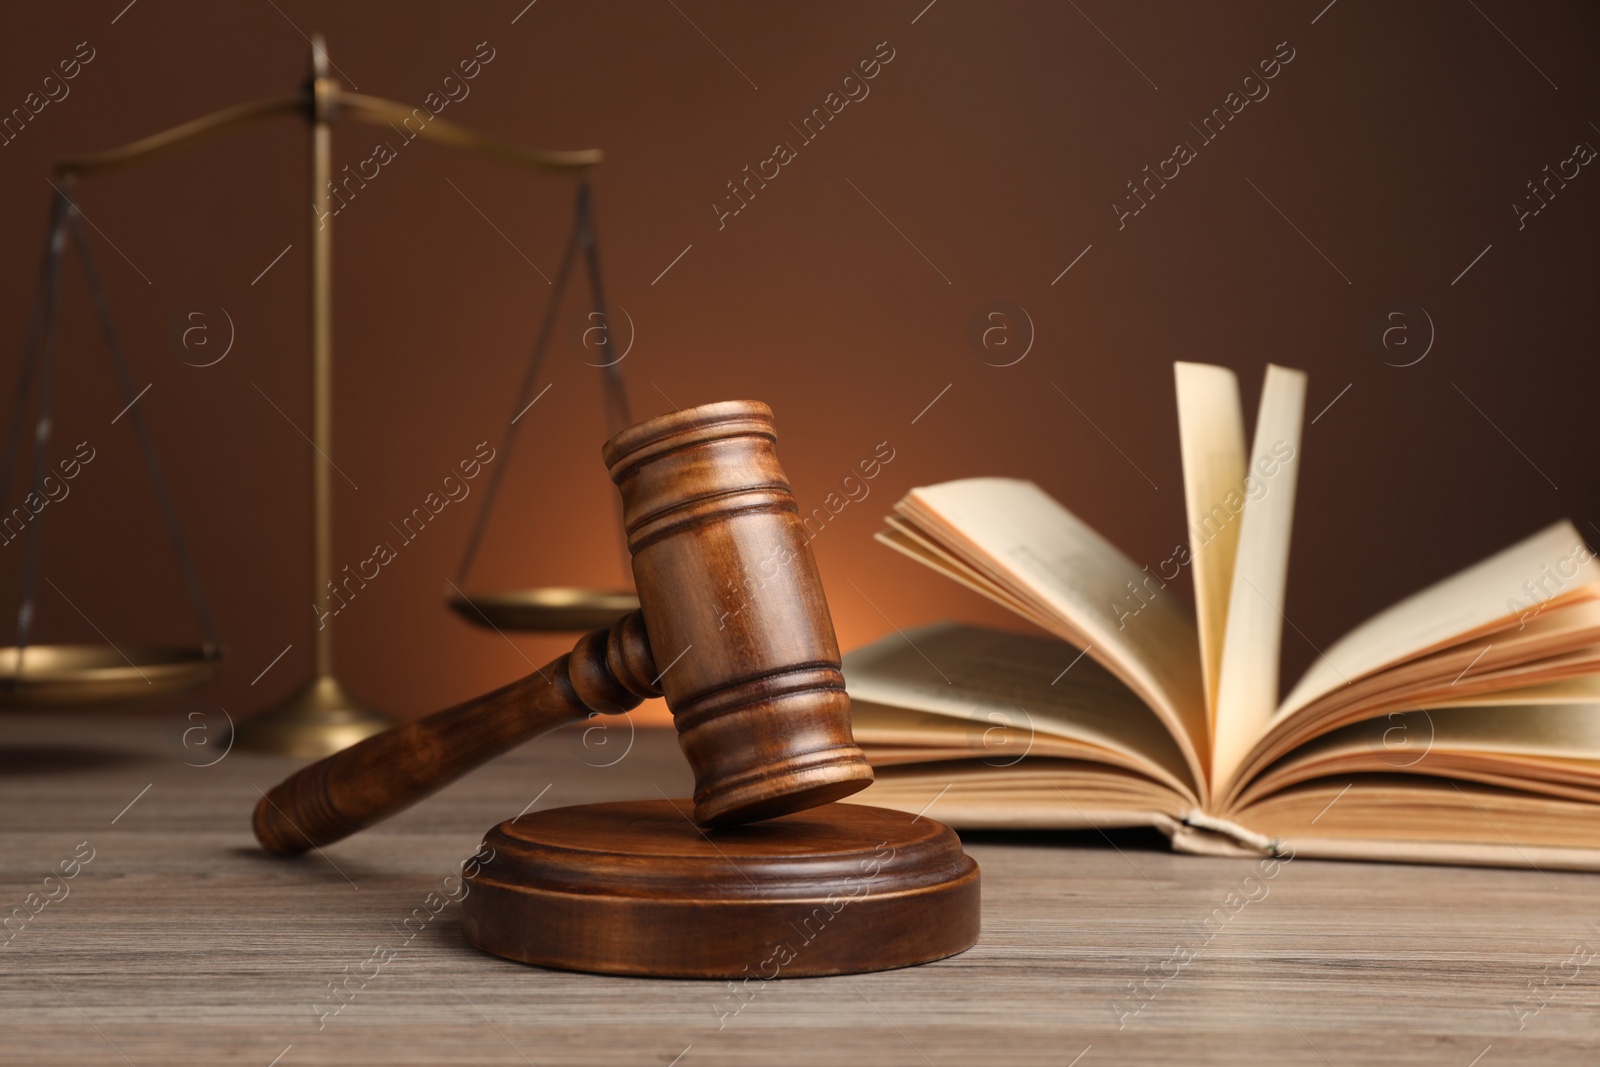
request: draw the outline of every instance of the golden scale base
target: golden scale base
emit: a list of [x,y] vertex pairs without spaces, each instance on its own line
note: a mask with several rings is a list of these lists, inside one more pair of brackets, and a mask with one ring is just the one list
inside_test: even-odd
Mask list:
[[333,675],[309,679],[276,705],[237,724],[234,731],[235,743],[245,749],[303,758],[317,758],[334,753],[395,725],[395,720],[353,698]]

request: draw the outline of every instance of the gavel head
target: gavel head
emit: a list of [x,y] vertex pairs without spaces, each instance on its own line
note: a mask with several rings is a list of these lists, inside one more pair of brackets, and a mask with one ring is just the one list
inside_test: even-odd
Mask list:
[[603,457],[622,496],[626,531],[641,609],[658,677],[696,781],[695,820],[706,825],[743,823],[799,811],[847,796],[871,784],[872,771],[854,740],[836,638],[805,528],[776,452],[772,412],[760,402],[732,401],[705,405],[646,421],[616,434],[603,448]]

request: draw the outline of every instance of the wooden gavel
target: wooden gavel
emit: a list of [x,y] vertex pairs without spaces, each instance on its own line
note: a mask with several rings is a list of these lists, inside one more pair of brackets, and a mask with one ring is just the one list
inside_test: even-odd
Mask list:
[[850,795],[871,783],[872,771],[854,743],[837,642],[806,532],[776,452],[772,411],[760,402],[734,401],[710,404],[653,419],[624,430],[603,446],[603,458],[623,498],[625,527],[641,609],[579,639],[571,653],[500,689],[362,741],[297,772],[264,795],[254,811],[253,829],[263,848],[289,856],[342,838],[402,810],[515,745],[598,712],[625,713],[646,698],[664,694],[696,781],[693,818],[703,825],[739,824],[804,810]]

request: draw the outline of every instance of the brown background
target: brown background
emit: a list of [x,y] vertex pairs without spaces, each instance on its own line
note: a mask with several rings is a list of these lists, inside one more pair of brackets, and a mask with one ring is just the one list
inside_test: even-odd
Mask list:
[[[1138,560],[1158,563],[1184,533],[1170,366],[1176,358],[1219,362],[1239,370],[1250,413],[1268,360],[1310,371],[1309,416],[1351,387],[1306,433],[1287,616],[1286,677],[1365,615],[1563,515],[1596,535],[1594,300],[1600,177],[1585,170],[1520,232],[1511,205],[1540,170],[1599,140],[1594,11],[1576,4],[1295,2],[1291,4],[883,4],[579,3],[549,0],[472,4],[98,1],[11,11],[0,50],[0,110],[17,106],[84,39],[98,55],[0,156],[0,323],[6,377],[16,371],[56,157],[113,146],[228,104],[291,92],[305,77],[308,32],[323,31],[340,72],[363,91],[416,104],[484,40],[497,55],[442,117],[535,146],[604,148],[596,186],[609,287],[638,328],[625,368],[637,416],[732,396],[769,400],[779,414],[782,456],[804,507],[816,504],[883,440],[897,458],[814,542],[844,646],[944,616],[1008,623],[1006,614],[871,542],[880,517],[909,486],[975,474],[1032,477]],[[82,183],[78,195],[143,398],[230,655],[224,677],[204,695],[242,716],[284,693],[309,670],[307,444],[285,418],[308,428],[305,128],[283,119]],[[569,216],[571,185],[418,144],[407,146],[336,220],[337,462],[359,489],[337,478],[337,564],[358,561],[480,441],[499,442],[548,287]],[[100,456],[53,506],[44,572],[114,641],[195,636],[125,419],[75,266],[69,269],[57,441],[91,441]],[[620,574],[596,377],[568,343],[566,326],[547,366],[553,389],[528,416],[476,585],[615,584]],[[441,603],[481,493],[449,509],[336,619],[340,672],[354,691],[392,711],[414,715],[508,680],[566,647],[563,640],[518,637],[517,647],[458,621]],[[896,57],[822,135],[720,232],[710,204],[884,40]],[[1296,59],[1120,233],[1110,205],[1146,164],[1154,165],[1284,40]],[[967,337],[976,310],[1000,299],[1026,308],[1038,340],[1021,364],[995,369]],[[227,309],[238,339],[218,366],[186,367],[172,324],[205,303]],[[1438,336],[1426,360],[1376,347],[1374,321],[1397,300],[1425,307]],[[46,585],[41,602],[41,639],[93,639],[86,622]],[[377,131],[346,123],[335,129],[335,166],[367,158]],[[0,547],[10,605],[21,553]],[[250,681],[289,643],[290,653],[253,688]]]

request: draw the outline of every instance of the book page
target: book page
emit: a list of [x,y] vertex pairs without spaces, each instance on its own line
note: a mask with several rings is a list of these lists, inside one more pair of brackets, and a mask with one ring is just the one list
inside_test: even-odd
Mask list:
[[1134,766],[1195,799],[1192,777],[1174,740],[1149,707],[1104,668],[1073,647],[1051,637],[1013,633],[957,623],[937,623],[887,637],[843,656],[843,669],[852,701],[937,714],[965,724],[972,741],[991,748],[989,764],[1008,766],[1023,762],[1033,749],[1033,738],[1044,736],[1069,738],[1122,755],[1122,764]]
[[1189,547],[1195,594],[1197,625],[1209,723],[1213,732],[1225,626],[1242,512],[1246,499],[1246,458],[1244,428],[1237,379],[1230,369],[1203,364],[1176,362],[1174,368]]
[[1600,870],[1600,824],[1594,803],[1466,782],[1407,775],[1321,779],[1265,798],[1238,816],[1250,830],[1272,837],[1298,858],[1335,858],[1385,861],[1523,866],[1541,869]]
[[1555,702],[1557,697],[1600,703],[1600,686],[1585,683],[1600,667],[1600,584],[1588,584],[1563,597],[1561,603],[1548,602],[1524,621],[1517,615],[1451,638],[1451,642],[1350,681],[1289,715],[1277,718],[1240,767],[1229,793],[1219,798],[1221,808],[1231,808],[1242,789],[1254,789],[1252,778],[1320,736],[1363,719],[1422,708],[1461,706],[1470,703],[1522,704]]
[[872,786],[841,801],[892,808],[932,818],[958,829],[1107,829],[1115,827],[1154,826],[1170,836],[1178,827],[1179,820],[1191,810],[1190,801],[1140,774],[1098,763],[1064,760],[1042,760],[1014,768],[993,768],[975,760],[929,766],[887,767],[877,772]]
[[1227,806],[1232,811],[1241,811],[1281,790],[1318,778],[1371,774],[1420,775],[1475,780],[1535,791],[1579,791],[1600,800],[1600,704],[1565,702],[1526,706],[1492,705],[1395,712],[1333,731],[1293,751],[1250,782],[1245,791]]
[[1282,639],[1289,545],[1298,472],[1306,377],[1300,372],[1269,364],[1259,408],[1226,620],[1218,693],[1212,778],[1220,793],[1250,749],[1265,733],[1278,703],[1279,656]]
[[1290,693],[1278,715],[1285,717],[1353,681],[1387,666],[1457,642],[1462,635],[1488,629],[1505,620],[1534,619],[1552,604],[1578,592],[1591,582],[1600,581],[1600,568],[1574,526],[1565,519],[1500,552],[1397,603],[1361,625],[1328,648]]
[[1273,769],[1274,777],[1304,764],[1351,760],[1351,756],[1366,762],[1338,767],[1338,771],[1425,771],[1456,753],[1472,753],[1504,759],[1511,767],[1519,754],[1590,762],[1588,778],[1595,789],[1600,787],[1600,704],[1553,703],[1523,706],[1495,705],[1398,712],[1338,730],[1295,752]]
[[874,539],[994,601],[1021,617],[1079,647],[1088,643],[1081,636],[1070,633],[1061,620],[1052,618],[1032,602],[1020,599],[997,581],[973,569],[923,536],[905,521],[891,515],[885,520],[890,528],[875,533]]
[[1204,797],[1208,735],[1196,632],[1188,612],[1158,577],[1138,565],[1030,481],[998,478],[975,478],[913,489],[897,506],[900,516],[954,557],[1064,622],[1065,635],[1084,643],[1086,652],[1118,676],[1151,707],[1175,738]]
[[1517,706],[1571,703],[1586,703],[1600,705],[1600,676],[1586,675],[1580,677],[1475,695],[1465,698],[1444,698],[1437,701],[1419,701],[1416,705],[1420,711],[1438,707]]

